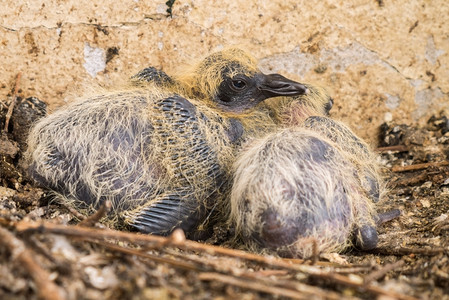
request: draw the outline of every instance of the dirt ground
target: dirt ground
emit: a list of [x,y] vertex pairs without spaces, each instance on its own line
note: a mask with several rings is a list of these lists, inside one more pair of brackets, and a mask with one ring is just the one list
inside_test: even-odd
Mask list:
[[257,255],[219,245],[229,233],[217,227],[214,238],[207,244],[184,240],[182,233],[178,232],[168,238],[153,237],[107,229],[93,220],[83,220],[83,226],[76,226],[84,218],[71,210],[52,201],[44,191],[32,186],[21,168],[22,153],[27,130],[34,119],[44,114],[45,108],[35,98],[17,99],[12,114],[7,113],[12,103],[3,99],[0,103],[0,124],[2,133],[0,149],[0,299],[273,299],[293,298],[332,299],[344,298],[381,299],[449,299],[449,114],[445,112],[431,118],[425,127],[417,127],[412,124],[385,124],[381,127],[377,149],[387,183],[387,192],[378,208],[381,212],[396,208],[401,210],[402,216],[378,227],[379,243],[377,248],[367,253],[353,249],[341,254],[324,255],[317,261],[291,260]]

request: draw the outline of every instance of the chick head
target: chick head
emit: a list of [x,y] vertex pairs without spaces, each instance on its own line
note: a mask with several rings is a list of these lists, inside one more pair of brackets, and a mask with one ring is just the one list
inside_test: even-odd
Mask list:
[[234,48],[230,48],[213,54],[207,57],[191,70],[177,77],[177,80],[183,87],[187,96],[204,100],[210,105],[226,112],[240,113],[253,107],[268,98],[280,96],[297,96],[307,93],[307,89],[303,84],[290,80],[279,74],[264,74],[257,68],[257,60],[242,50]]

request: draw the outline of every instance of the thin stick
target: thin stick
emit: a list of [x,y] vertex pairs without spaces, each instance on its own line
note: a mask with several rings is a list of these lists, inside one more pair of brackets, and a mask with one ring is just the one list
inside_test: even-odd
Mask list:
[[363,282],[360,282],[352,280],[349,277],[338,274],[328,273],[320,271],[320,272],[312,276],[323,279],[327,279],[335,283],[339,283],[346,286],[373,293],[373,294],[382,295],[388,296],[392,298],[407,300],[417,300],[417,298],[392,291],[387,291],[379,287],[374,286],[370,285],[364,285]]
[[19,85],[22,73],[20,71],[17,75],[15,84],[14,93],[13,95],[11,104],[10,104],[7,112],[5,121],[4,132],[8,132],[9,122],[12,115],[15,104],[16,104],[18,91],[19,89]]
[[397,152],[406,152],[410,150],[404,145],[395,145],[393,146],[379,147],[374,150],[377,152],[386,152],[390,151]]
[[341,299],[341,295],[335,292],[323,289],[319,287],[309,285],[302,283],[295,279],[291,280],[285,280],[278,278],[267,278],[259,275],[258,272],[248,272],[246,273],[242,273],[238,275],[238,278],[246,278],[252,280],[256,280],[262,283],[267,286],[277,286],[283,288],[301,292],[301,293],[308,294],[314,298],[319,297],[331,299]]
[[[197,255],[193,254],[188,255],[181,253],[173,251],[165,251],[169,254],[174,257],[175,257],[184,261],[188,261],[199,264],[206,267],[208,270],[212,270],[217,271],[224,273],[230,273],[236,275],[243,272],[240,268],[235,267],[235,266],[224,263],[220,263],[220,261],[216,259],[206,259]],[[289,272],[284,270],[269,270],[272,271],[278,271]]]
[[27,249],[23,242],[15,237],[12,233],[5,229],[0,227],[0,236],[1,244],[6,246],[11,253],[12,259],[17,261],[17,264],[26,269],[36,285],[36,291],[40,299],[53,300],[63,300],[65,297],[59,288],[50,278],[50,274],[39,265],[33,258],[35,255],[31,250]]
[[147,253],[140,250],[123,247],[109,242],[95,241],[90,240],[90,242],[103,246],[113,251],[136,256],[149,259],[156,262],[168,264],[173,266],[184,270],[195,271],[205,271],[205,269],[195,264],[190,263],[176,260],[174,259],[163,257],[158,256]]
[[367,285],[373,281],[377,280],[385,275],[389,272],[404,265],[405,261],[401,259],[402,260],[396,261],[398,262],[388,264],[386,265],[382,268],[378,270],[374,271],[364,277],[364,284]]
[[314,237],[311,242],[312,242],[312,250],[313,254],[311,263],[314,265],[317,263],[319,255],[318,248],[318,243],[316,239]]
[[415,175],[415,174],[409,178],[403,178],[395,181],[391,181],[388,185],[392,187],[404,186],[408,186],[417,184],[422,181],[425,181],[428,177],[429,176],[428,172],[422,172],[420,173]]
[[[318,266],[329,267],[349,268],[355,266],[352,264],[344,264],[344,265],[334,262],[322,261],[318,261],[314,264]],[[280,258],[282,261],[291,264],[304,264],[308,261],[302,259],[294,258]]]
[[417,164],[405,166],[393,166],[392,169],[393,172],[403,172],[420,170],[429,168],[430,167],[434,167],[449,166],[449,161],[443,161],[439,162],[433,162]]
[[302,292],[300,292],[288,289],[271,286],[261,283],[253,281],[242,280],[242,278],[238,278],[231,276],[221,274],[217,273],[210,272],[208,273],[200,273],[198,277],[200,280],[205,281],[221,282],[227,284],[233,285],[239,287],[266,293],[276,295],[287,297],[294,299],[309,299],[311,294],[306,295]]
[[370,252],[375,253],[387,255],[394,255],[399,256],[415,254],[419,255],[430,256],[435,256],[444,253],[445,249],[440,247],[436,247],[432,249],[420,248],[410,248],[403,247],[395,249],[377,248]]
[[337,268],[333,270],[335,273],[342,274],[347,274],[356,273],[365,272],[369,271],[373,269],[373,267],[371,264],[370,266],[358,267],[339,268]]
[[89,216],[83,220],[79,223],[78,222],[78,226],[90,227],[95,226],[96,223],[110,211],[111,207],[111,202],[109,201],[105,201],[95,213]]
[[82,221],[86,219],[86,216],[78,212],[77,210],[70,206],[63,203],[57,203],[62,206],[66,209],[75,217],[80,221]]

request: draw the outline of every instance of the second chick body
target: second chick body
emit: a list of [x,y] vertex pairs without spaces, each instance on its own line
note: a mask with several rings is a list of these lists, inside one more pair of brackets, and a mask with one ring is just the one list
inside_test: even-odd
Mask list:
[[330,108],[332,101],[325,91],[309,85],[307,95],[285,98],[277,102],[270,100],[263,104],[271,113],[276,129],[246,146],[241,152],[235,164],[235,176],[231,199],[231,220],[246,243],[259,249],[263,249],[283,255],[304,257],[310,255],[312,250],[310,238],[316,240],[320,252],[339,251],[354,243],[358,247],[365,250],[373,249],[378,243],[376,224],[398,216],[397,210],[378,215],[375,210],[375,205],[380,199],[382,185],[375,157],[365,142],[354,134],[346,125],[325,116]]
[[359,218],[370,218],[374,213],[373,206],[367,198],[361,197],[357,190],[359,185],[354,175],[354,169],[345,156],[333,142],[312,131],[301,128],[287,128],[258,140],[254,142],[244,150],[237,161],[231,200],[231,220],[236,226],[236,230],[249,246],[286,256],[307,257],[313,254],[311,238],[316,240],[319,252],[338,251],[349,245],[352,231]]

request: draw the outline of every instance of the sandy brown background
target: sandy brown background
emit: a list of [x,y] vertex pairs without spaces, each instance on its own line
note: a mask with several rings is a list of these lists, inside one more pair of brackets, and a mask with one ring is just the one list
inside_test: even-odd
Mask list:
[[377,129],[383,121],[401,123],[426,122],[431,115],[449,108],[449,2],[445,0],[412,1],[408,0],[296,1],[276,1],[266,0],[240,1],[176,0],[173,7],[173,18],[167,17],[165,0],[145,1],[139,0],[117,1],[74,0],[20,1],[5,0],[2,4],[0,19],[0,99],[4,101],[11,96],[17,74],[21,71],[20,96],[36,96],[50,104],[50,110],[72,100],[74,95],[82,94],[85,84],[110,86],[151,64],[170,73],[184,63],[188,63],[229,45],[241,45],[260,60],[260,67],[267,72],[278,72],[305,82],[314,82],[328,87],[334,96],[335,106],[332,115],[347,122],[360,135],[375,142]]

